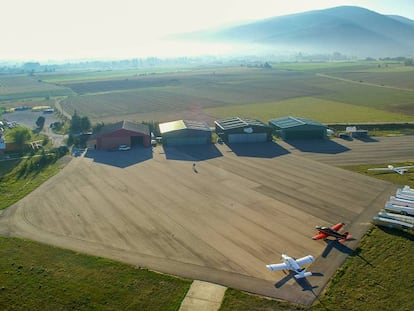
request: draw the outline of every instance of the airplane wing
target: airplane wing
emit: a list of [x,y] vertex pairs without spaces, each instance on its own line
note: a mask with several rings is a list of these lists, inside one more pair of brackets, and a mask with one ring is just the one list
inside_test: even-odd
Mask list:
[[315,240],[320,239],[324,239],[328,237],[328,235],[324,233],[320,233],[316,235],[311,238]]
[[404,166],[400,167],[395,167],[395,169],[407,169],[414,168],[414,166]]
[[296,259],[296,263],[301,266],[306,265],[304,264],[308,264],[314,261],[314,257],[311,255],[309,255],[298,259]]
[[339,223],[331,227],[331,229],[337,231],[341,229],[344,225],[344,223]]
[[287,270],[288,268],[288,266],[284,263],[280,263],[278,264],[274,264],[266,265],[266,266],[270,271]]
[[375,171],[373,170],[380,171],[389,171],[393,169],[390,168],[370,168],[367,170],[371,171]]

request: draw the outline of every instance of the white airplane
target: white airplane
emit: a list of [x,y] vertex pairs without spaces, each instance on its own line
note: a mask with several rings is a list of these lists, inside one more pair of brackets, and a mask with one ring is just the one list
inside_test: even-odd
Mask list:
[[402,175],[409,170],[408,169],[414,168],[414,166],[409,166],[395,167],[392,165],[388,165],[387,167],[381,168],[370,168],[367,170],[374,171],[374,170],[381,171],[392,171],[401,175]]
[[308,264],[314,261],[314,256],[310,255],[297,259],[292,258],[285,254],[282,254],[281,258],[282,258],[283,263],[274,264],[266,265],[267,268],[271,271],[286,270],[290,270],[296,273],[294,276],[297,279],[304,278],[312,275],[312,272],[307,272],[305,268],[301,268],[302,265]]

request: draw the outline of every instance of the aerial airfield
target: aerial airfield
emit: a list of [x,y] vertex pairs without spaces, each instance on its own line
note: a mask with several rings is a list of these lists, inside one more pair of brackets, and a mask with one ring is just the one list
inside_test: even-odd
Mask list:
[[[282,141],[241,145],[213,144],[202,146],[189,146],[142,148],[114,152],[90,150],[72,160],[62,171],[19,202],[1,213],[1,234],[23,237],[89,254],[115,259],[138,266],[187,278],[211,282],[257,294],[309,305],[315,300],[336,270],[350,253],[371,224],[372,217],[396,188],[394,184],[334,167],[333,163],[357,162],[361,154],[378,162],[381,155],[388,162],[390,149],[396,159],[406,159],[412,156],[412,147],[393,149],[394,140],[385,138],[380,142],[371,144],[359,142],[342,153],[319,152],[316,145],[312,150],[291,145]],[[297,258],[310,255],[315,259],[307,270],[312,272],[312,276],[299,280],[282,271],[269,271],[265,265],[280,263],[282,253]],[[314,226],[331,226],[339,222],[345,223],[346,231],[352,232],[352,239],[343,243],[333,240],[311,240],[318,232]],[[413,146],[412,136],[397,137],[399,146]],[[336,139],[337,147],[351,143]]]
[[[369,174],[359,174],[340,168],[351,165],[368,164],[384,168],[388,165],[412,161],[414,135],[390,136],[384,135],[350,140],[335,138],[315,140],[275,140],[257,143],[231,143],[215,142],[202,145],[175,146],[159,145],[146,147],[132,144],[144,140],[130,137],[131,148],[123,140],[110,150],[77,150],[65,168],[23,199],[0,212],[0,235],[25,238],[91,255],[114,259],[131,265],[190,279],[204,281],[252,293],[307,305],[315,302],[347,256],[360,256],[354,250],[373,222],[373,217],[396,190],[399,185],[374,178]],[[283,102],[281,106],[274,103],[255,103],[217,107],[219,99],[210,99],[206,105],[180,111],[167,111],[141,115],[132,109],[138,97],[142,104],[151,105],[151,100],[141,100],[134,89],[133,102],[124,103],[120,110],[133,119],[162,120],[180,117],[211,120],[213,115],[224,116],[249,110],[254,118],[279,116],[284,113],[283,106],[294,107],[299,102],[299,113],[311,102],[317,115],[336,119],[342,115],[350,120],[361,115],[367,122],[380,115],[353,105],[340,105],[336,102],[306,97]],[[412,92],[379,85],[368,92],[377,96],[372,102],[392,102],[398,93],[404,93],[400,104],[412,101]],[[269,84],[268,90],[282,96],[280,90],[274,88],[279,80],[268,81],[274,76],[283,81],[284,72],[237,68],[237,78],[260,74]],[[77,96],[54,102],[57,109],[64,107],[69,113],[88,108],[89,96]],[[113,103],[110,95],[97,92],[94,96],[100,97],[90,114],[99,119],[111,114]],[[187,88],[193,90],[194,76],[201,78],[200,86],[208,79],[228,79],[228,71],[187,73],[180,83],[193,83]],[[169,94],[163,97],[176,101],[167,108],[172,109],[183,102],[192,104],[183,88],[177,91],[182,97]],[[313,240],[321,228],[331,228],[344,223],[335,236]],[[344,91],[350,84],[354,88],[372,88],[363,84],[341,82],[341,92],[354,94],[353,89]],[[170,74],[150,76],[152,80],[170,81]],[[396,116],[392,112],[386,111],[385,124]],[[233,93],[237,94],[247,88],[241,84]],[[145,77],[133,77],[138,86]],[[390,170],[379,174],[399,175]],[[333,99],[343,94],[329,93]],[[314,82],[314,76],[309,73],[309,81]],[[327,110],[336,115],[325,116]],[[108,100],[103,102],[101,96],[108,96]],[[113,119],[101,119],[107,124]],[[245,91],[251,93],[255,85]],[[152,95],[159,93],[151,88]]]

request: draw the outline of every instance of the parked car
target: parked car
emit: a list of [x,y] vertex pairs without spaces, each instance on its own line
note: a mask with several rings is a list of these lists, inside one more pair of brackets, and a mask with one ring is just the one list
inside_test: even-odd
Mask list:
[[131,149],[131,147],[127,145],[120,145],[118,149],[120,151],[126,151]]

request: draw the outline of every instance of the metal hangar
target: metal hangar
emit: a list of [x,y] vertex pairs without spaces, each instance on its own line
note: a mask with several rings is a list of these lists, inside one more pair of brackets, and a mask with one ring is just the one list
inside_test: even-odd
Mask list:
[[173,121],[159,124],[159,130],[162,137],[163,145],[172,146],[183,145],[187,145],[204,144],[211,143],[212,133],[211,129],[206,122],[186,120],[176,120],[178,121]]
[[229,118],[215,121],[215,129],[216,133],[220,138],[229,143],[242,143],[259,142],[272,141],[272,128],[266,124],[261,121],[254,119],[243,118],[237,117],[232,117],[234,118]]
[[325,139],[327,136],[327,126],[315,121],[309,119],[289,116],[269,120],[269,125],[273,128],[276,135],[284,140],[299,139]]

